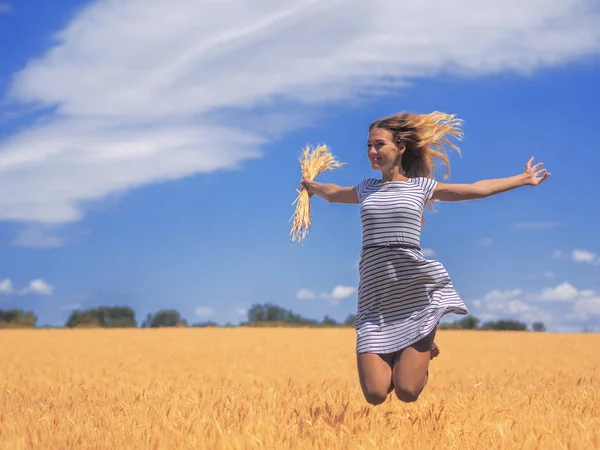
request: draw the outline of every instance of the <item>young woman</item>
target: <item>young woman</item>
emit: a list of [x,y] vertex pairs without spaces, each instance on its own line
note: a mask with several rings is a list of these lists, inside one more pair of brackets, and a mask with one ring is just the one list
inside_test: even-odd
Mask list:
[[367,178],[354,187],[344,187],[303,179],[300,185],[310,193],[331,202],[354,204],[359,203],[362,226],[362,248],[359,269],[360,276],[356,325],[357,341],[357,365],[361,387],[366,400],[373,405],[382,404],[393,390],[403,402],[415,402],[427,383],[429,362],[438,352],[434,339],[439,320],[447,313],[467,314],[467,308],[456,292],[444,266],[437,261],[425,259],[420,248],[420,235],[424,208],[436,201],[458,201],[484,198],[524,186],[537,186],[550,176],[540,162],[532,167],[533,157],[528,161],[522,174],[506,178],[485,180],[470,184],[447,184],[436,181],[432,176],[435,171],[435,157],[446,164],[445,180],[449,172],[449,163],[444,144],[459,150],[448,138],[462,136],[461,122],[452,115],[435,112],[427,115],[403,113],[377,120],[370,125],[367,146],[367,155],[373,169],[381,172],[381,178]]

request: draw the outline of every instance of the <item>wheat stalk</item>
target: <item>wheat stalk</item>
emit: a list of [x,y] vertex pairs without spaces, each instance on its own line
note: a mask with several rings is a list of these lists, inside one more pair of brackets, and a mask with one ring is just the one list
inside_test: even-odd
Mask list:
[[[302,178],[309,180],[313,180],[325,171],[342,167],[347,164],[338,162],[328,149],[326,145],[321,145],[314,149],[307,145],[299,158]],[[290,246],[295,240],[302,244],[311,227],[310,200],[308,191],[302,187],[298,196],[292,205],[296,204],[296,210],[290,221],[292,225],[290,236],[291,237]]]

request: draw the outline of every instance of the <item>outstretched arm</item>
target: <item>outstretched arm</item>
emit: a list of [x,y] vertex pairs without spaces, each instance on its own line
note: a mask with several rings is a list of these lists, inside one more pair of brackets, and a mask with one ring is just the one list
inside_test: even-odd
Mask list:
[[525,166],[525,170],[522,174],[510,177],[485,180],[470,184],[450,184],[438,183],[432,197],[433,200],[447,201],[450,202],[485,198],[494,195],[525,186],[537,186],[551,175],[545,169],[541,169],[543,163],[539,163],[532,167],[531,164],[534,158],[532,157]]
[[329,202],[336,203],[346,203],[351,204],[358,203],[358,196],[355,187],[343,187],[333,184],[323,184],[311,180],[301,179],[301,187],[308,190],[310,196],[316,195]]

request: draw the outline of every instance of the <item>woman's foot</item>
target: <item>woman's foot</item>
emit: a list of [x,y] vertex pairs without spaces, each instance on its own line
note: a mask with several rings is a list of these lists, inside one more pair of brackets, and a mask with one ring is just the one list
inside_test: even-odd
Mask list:
[[435,342],[434,342],[431,349],[430,354],[431,354],[430,359],[432,359],[438,356],[440,352],[439,348]]

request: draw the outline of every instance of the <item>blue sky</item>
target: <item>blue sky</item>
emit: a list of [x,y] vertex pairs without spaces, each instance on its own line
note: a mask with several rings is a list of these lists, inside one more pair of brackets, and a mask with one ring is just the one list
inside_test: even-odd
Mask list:
[[[498,4],[461,0],[449,10],[444,2],[400,7],[384,1],[377,4],[302,1],[280,4],[261,0],[250,7],[239,1],[228,2],[236,14],[213,2],[181,1],[177,10],[165,2],[63,1],[0,1],[0,309],[23,308],[37,312],[40,324],[62,325],[73,307],[125,304],[135,308],[138,320],[162,308],[176,308],[191,322],[207,320],[238,323],[252,303],[272,302],[318,320],[326,314],[341,320],[355,311],[360,233],[358,207],[313,200],[313,229],[303,246],[289,246],[289,221],[300,175],[298,157],[304,145],[326,143],[347,166],[322,176],[321,180],[350,186],[373,174],[364,153],[368,126],[373,119],[399,111],[455,113],[466,122],[462,158],[452,153],[450,182],[467,182],[519,174],[530,155],[543,162],[553,176],[539,188],[526,188],[481,201],[438,205],[436,213],[428,213],[421,245],[446,266],[471,313],[483,319],[513,318],[530,323],[541,319],[553,331],[580,331],[586,327],[600,330],[600,246],[596,172],[600,159],[597,149],[599,89],[600,14],[593,1],[521,2],[514,0]],[[402,28],[391,21],[406,17]]]

